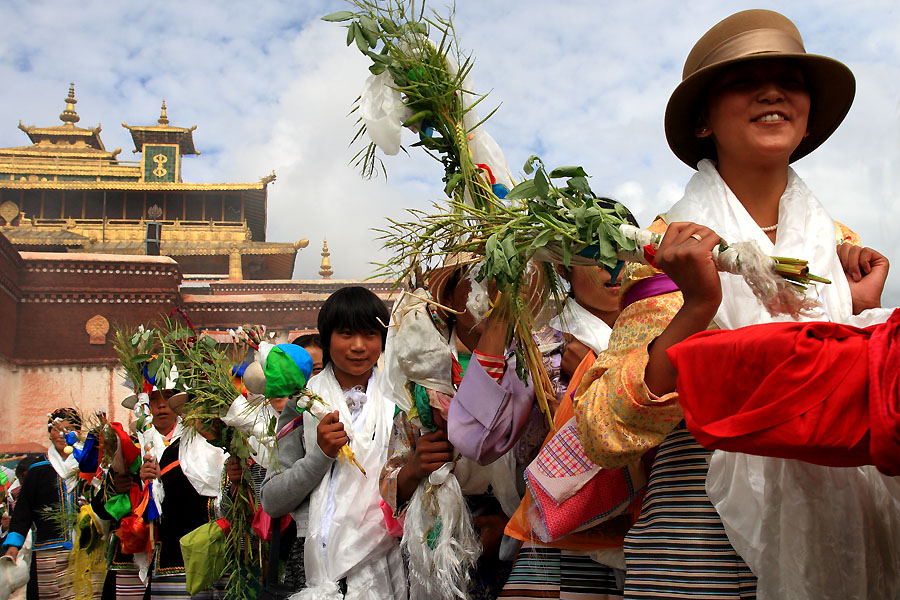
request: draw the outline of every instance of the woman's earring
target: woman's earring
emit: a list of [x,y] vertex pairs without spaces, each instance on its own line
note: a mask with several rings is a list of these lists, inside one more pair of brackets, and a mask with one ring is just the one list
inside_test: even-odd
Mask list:
[[710,134],[709,133],[709,128],[705,126],[702,126],[697,129],[696,133],[697,137],[705,137]]

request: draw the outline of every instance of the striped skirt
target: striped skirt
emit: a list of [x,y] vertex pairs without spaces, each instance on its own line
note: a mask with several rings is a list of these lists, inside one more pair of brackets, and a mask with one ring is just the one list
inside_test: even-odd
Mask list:
[[622,591],[617,581],[614,569],[596,562],[581,552],[532,545],[525,543],[520,550],[506,584],[499,597],[513,600],[538,598],[568,600],[617,600],[622,598]]
[[188,594],[186,588],[186,575],[182,573],[171,575],[154,575],[151,580],[151,600],[175,599],[184,600],[221,600],[225,598],[225,591],[228,581],[227,577],[219,579],[210,589],[193,595]]
[[141,580],[137,569],[119,569],[112,571],[115,575],[115,594],[117,600],[126,599],[138,599],[143,598],[147,585]]
[[660,446],[652,467],[640,518],[626,536],[624,547],[627,567],[625,599],[652,598],[656,600],[698,598],[706,600],[756,598],[756,578],[730,544],[720,518],[707,496],[705,486],[710,451],[701,447],[682,424],[671,433]]
[[37,564],[37,578],[40,600],[70,600],[74,598],[75,594],[71,575],[67,574],[70,550],[62,548],[42,549],[34,551],[33,557]]

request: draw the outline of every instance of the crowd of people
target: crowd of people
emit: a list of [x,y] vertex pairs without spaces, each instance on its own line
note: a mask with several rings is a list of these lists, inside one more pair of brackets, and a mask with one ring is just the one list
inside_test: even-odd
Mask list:
[[[662,236],[653,264],[628,263],[623,270],[592,266],[555,267],[569,295],[552,320],[533,332],[555,392],[550,401],[552,425],[538,407],[533,380],[519,377],[507,313],[473,311],[472,294],[493,289],[473,279],[470,267],[478,257],[452,256],[426,276],[426,290],[397,302],[404,321],[398,326],[379,297],[362,287],[341,288],[326,300],[318,316],[318,335],[297,340],[316,365],[306,387],[324,402],[328,413],[320,419],[298,410],[297,398],[269,398],[277,441],[273,456],[242,464],[198,436],[184,436],[174,390],[154,387],[150,397],[153,427],[141,435],[142,463],[138,473],[108,471],[90,503],[106,531],[123,530],[127,516],[110,513],[108,498],[154,482],[161,491],[143,513],[157,516],[150,554],[111,535],[108,569],[96,572],[95,597],[223,598],[228,574],[201,591],[189,591],[179,539],[199,527],[228,515],[228,496],[247,481],[280,535],[281,548],[269,548],[268,568],[278,571],[279,593],[303,599],[508,598],[610,599],[619,598],[900,598],[900,485],[872,466],[843,467],[703,448],[686,426],[676,384],[678,374],[666,351],[708,328],[735,329],[773,321],[739,276],[718,272],[711,256],[720,242],[756,241],[768,255],[803,257],[832,284],[820,288],[821,315],[807,318],[862,327],[886,321],[890,313],[880,305],[889,262],[830,216],[789,165],[825,142],[847,114],[854,95],[854,75],[838,60],[806,53],[796,26],[777,12],[757,10],[738,13],[715,25],[695,44],[665,114],[666,135],[674,154],[696,171],[680,200],[649,227]],[[80,429],[78,413],[62,408],[50,415],[47,457],[19,467],[20,490],[2,542],[13,560],[31,532],[35,567],[28,597],[75,598],[65,578],[72,534],[44,508],[78,506],[85,488],[61,433]],[[742,376],[741,365],[708,365]],[[356,462],[344,461],[340,450],[349,444]],[[541,297],[526,285],[526,304]]]

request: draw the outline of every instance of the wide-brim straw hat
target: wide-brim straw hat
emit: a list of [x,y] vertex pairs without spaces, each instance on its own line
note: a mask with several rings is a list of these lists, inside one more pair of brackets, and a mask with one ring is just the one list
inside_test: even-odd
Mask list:
[[427,275],[427,287],[435,301],[446,306],[451,306],[451,301],[448,295],[453,289],[447,290],[447,285],[450,281],[455,279],[456,283],[467,274],[468,270],[482,259],[478,254],[464,252],[460,252],[447,256],[440,267],[433,268]]
[[671,95],[666,109],[665,128],[668,143],[677,157],[694,169],[702,158],[715,158],[715,147],[710,139],[696,137],[698,119],[705,105],[708,88],[715,78],[733,65],[751,61],[781,58],[794,60],[803,71],[811,100],[808,128],[809,134],[790,156],[791,163],[808,154],[824,142],[838,127],[850,109],[855,93],[855,79],[848,66],[831,58],[806,53],[800,33],[789,19],[773,11],[754,9],[736,13],[719,22],[700,38],[691,51],[684,65],[683,80]]

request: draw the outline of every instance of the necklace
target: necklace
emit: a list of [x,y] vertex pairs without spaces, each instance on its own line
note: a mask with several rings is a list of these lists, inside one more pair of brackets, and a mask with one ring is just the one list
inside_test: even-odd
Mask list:
[[778,223],[775,223],[774,225],[766,227],[761,227],[761,230],[766,233],[771,232],[776,230],[778,226]]

